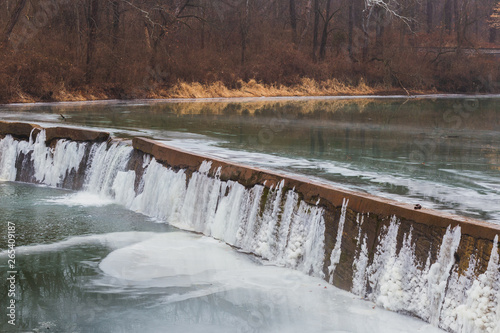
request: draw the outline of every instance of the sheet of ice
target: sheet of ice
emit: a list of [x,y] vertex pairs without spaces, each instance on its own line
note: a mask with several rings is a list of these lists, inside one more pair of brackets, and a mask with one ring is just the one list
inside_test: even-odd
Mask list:
[[[440,330],[413,318],[385,311],[327,284],[321,279],[310,277],[296,271],[262,264],[248,256],[235,251],[228,246],[212,239],[192,234],[173,232],[159,235],[144,241],[114,251],[104,258],[99,266],[104,275],[94,280],[93,285],[99,287],[105,286],[108,293],[124,293],[146,295],[151,292],[151,297],[158,297],[158,301],[148,309],[148,313],[162,313],[172,326],[173,331],[178,331],[182,328],[187,331],[196,331],[197,324],[205,325],[208,331],[223,331],[242,332],[385,332],[441,332]],[[196,325],[188,317],[196,310]],[[167,294],[158,296],[158,288],[162,288]],[[161,328],[152,326],[150,332],[155,332]]]
[[[157,233],[149,232],[138,232],[133,231],[129,232],[119,232],[104,234],[100,234],[85,236],[75,236],[59,242],[47,244],[40,244],[15,247],[16,254],[25,254],[45,252],[54,252],[63,250],[72,247],[86,245],[98,245],[113,249],[121,248],[128,245],[144,241],[145,240],[154,237]],[[0,257],[7,257],[7,250],[0,250]]]
[[[500,178],[494,173],[489,174],[472,172],[464,172],[445,168],[438,170],[458,179],[456,183],[434,179],[414,178],[407,173],[390,170],[377,170],[346,162],[309,158],[288,157],[251,151],[223,148],[224,141],[196,134],[171,131],[167,132],[145,129],[135,129],[131,127],[119,129],[105,128],[114,134],[136,136],[146,136],[160,138],[170,138],[165,143],[171,146],[190,151],[194,151],[209,156],[226,159],[239,163],[250,165],[254,165],[287,173],[302,175],[306,174],[308,178],[324,183],[332,184],[337,187],[365,192],[402,202],[413,204],[418,203],[425,207],[461,214],[496,223],[500,223],[500,197],[499,193],[500,185]],[[67,142],[65,147],[60,145],[54,157],[49,156],[46,162],[38,168],[37,179],[47,177],[46,183],[57,183],[62,173],[56,174],[57,169],[52,168],[47,175],[39,173],[44,165],[56,165],[64,171],[75,166],[74,162],[67,160],[68,165],[54,163],[54,159],[61,155],[58,151],[71,152],[76,159],[83,151],[78,147],[72,147]],[[0,179],[6,179],[9,168],[13,169],[13,163],[8,164],[0,162]],[[14,148],[5,141],[5,154],[12,153]],[[397,188],[402,189],[396,193],[386,188]],[[50,126],[60,125],[60,123],[54,123]]]

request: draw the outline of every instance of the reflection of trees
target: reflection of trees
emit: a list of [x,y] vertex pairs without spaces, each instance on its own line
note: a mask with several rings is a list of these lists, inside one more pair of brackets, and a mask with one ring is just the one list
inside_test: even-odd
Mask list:
[[[56,323],[57,331],[64,332],[70,332],[73,324],[72,317],[80,317],[85,314],[85,307],[95,303],[95,296],[79,287],[83,279],[96,274],[93,268],[82,264],[76,259],[73,250],[69,252],[53,252],[41,254],[18,255],[17,296],[16,294],[17,304],[16,314],[17,326],[23,329],[34,329],[38,327],[40,322]],[[2,285],[2,290],[6,289]]]
[[318,156],[322,156],[325,151],[325,143],[323,137],[323,130],[320,126],[316,128],[312,127],[310,129],[310,153],[311,155],[315,155],[317,150]]

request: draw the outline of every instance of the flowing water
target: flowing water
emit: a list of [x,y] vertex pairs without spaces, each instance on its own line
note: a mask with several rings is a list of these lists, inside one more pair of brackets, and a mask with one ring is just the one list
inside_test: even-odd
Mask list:
[[[0,189],[0,206],[4,222],[14,222],[18,233],[16,258],[19,271],[18,323],[22,328],[61,332],[177,332],[274,332],[409,332],[437,330],[422,322],[382,310],[350,293],[341,292],[324,282],[324,224],[322,208],[305,204],[292,189],[286,191],[279,185],[267,192],[259,184],[248,190],[239,184],[205,176],[211,164],[206,163],[190,179],[186,188],[186,174],[167,169],[149,157],[141,161],[145,171],[141,176],[126,167],[133,155],[131,147],[125,143],[88,145],[62,141],[49,153],[41,133],[35,142],[17,142],[8,137],[0,141]],[[170,103],[114,103],[19,106],[4,107],[0,116],[12,120],[105,128],[120,137],[140,135],[168,141],[170,145],[232,160],[306,175],[344,186],[500,223],[499,120],[496,97],[476,99],[400,100],[327,100]],[[467,302],[465,287],[487,300],[496,280],[468,286],[469,280],[456,281],[441,268],[451,264],[460,229],[450,230],[443,241],[437,262],[420,273],[412,268],[410,245],[396,255],[394,245],[399,225],[394,219],[370,268],[360,250],[352,292],[364,296],[363,285],[356,282],[367,279],[378,281],[371,298],[378,305],[403,312],[409,310],[436,325],[441,313],[443,327],[456,327],[453,302]],[[85,167],[80,192],[9,182],[17,179],[70,188],[79,181],[69,174],[83,163]],[[463,325],[476,320],[466,314],[477,307],[473,303],[462,306]],[[409,291],[397,298],[390,296],[395,285],[405,283]],[[332,252],[330,274],[340,258],[340,242]],[[447,280],[457,289],[444,296],[440,286]],[[411,269],[417,279],[401,280],[402,269]],[[7,253],[0,252],[1,271],[6,270]],[[7,282],[3,279],[0,294],[6,301]],[[498,270],[498,258],[492,255],[491,270]],[[424,292],[413,295],[414,288],[429,288]],[[7,232],[2,233],[2,250],[7,240]],[[18,170],[19,161],[31,174]],[[485,320],[485,326],[496,322],[493,317]]]
[[[15,222],[18,237],[16,256],[18,279],[17,325],[15,330],[2,317],[1,332],[177,332],[438,332],[436,328],[415,319],[383,310],[346,292],[340,291],[320,279],[307,276],[297,271],[270,265],[258,258],[239,252],[219,241],[177,229],[121,207],[94,194],[75,192],[21,183],[0,182],[0,207],[3,221]],[[2,310],[7,306],[7,282],[3,278],[0,283],[0,296]],[[0,270],[5,273],[7,258],[5,253],[0,253]]]
[[169,145],[208,155],[275,170],[301,174],[343,187],[454,213],[500,224],[500,117],[498,96],[435,96],[431,98],[407,99],[403,98],[365,99],[265,99],[176,102],[156,102],[146,101],[126,102],[42,104],[0,107],[0,117],[9,120],[21,120],[53,125],[97,127],[109,130],[117,137],[143,136],[165,141]]

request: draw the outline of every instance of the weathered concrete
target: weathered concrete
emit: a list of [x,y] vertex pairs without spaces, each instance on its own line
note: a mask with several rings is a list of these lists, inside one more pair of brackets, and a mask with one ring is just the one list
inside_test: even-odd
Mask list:
[[[45,128],[46,134],[46,142],[49,143],[55,140],[64,139],[83,142],[84,141],[101,142],[106,141],[110,138],[110,134],[107,132],[73,128],[67,127],[51,127]],[[28,140],[31,134],[35,139],[42,128],[41,126],[34,124],[18,122],[12,122],[0,121],[0,136],[2,137],[9,134],[18,139],[24,140]]]
[[5,135],[9,134],[18,139],[24,140],[28,140],[32,131],[34,138],[41,131],[41,127],[35,124],[16,122],[12,122],[0,121],[0,137],[4,137]]
[[107,132],[98,131],[90,130],[84,130],[72,128],[64,127],[54,127],[52,128],[46,128],[46,141],[49,142],[59,139],[66,139],[76,141],[84,141],[101,142],[109,140],[110,134]]

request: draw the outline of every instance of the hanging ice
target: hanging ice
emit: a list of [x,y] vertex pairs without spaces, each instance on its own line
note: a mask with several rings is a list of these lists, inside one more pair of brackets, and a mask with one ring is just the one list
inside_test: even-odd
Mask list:
[[328,271],[330,275],[329,283],[333,283],[333,275],[335,271],[336,265],[340,262],[341,250],[341,246],[344,226],[345,222],[347,206],[349,200],[343,199],[343,203],[341,211],[341,215],[339,220],[339,224],[337,232],[336,242],[334,248],[331,253],[330,262],[330,266],[328,267]]

